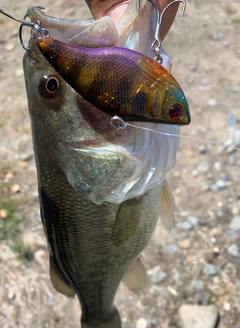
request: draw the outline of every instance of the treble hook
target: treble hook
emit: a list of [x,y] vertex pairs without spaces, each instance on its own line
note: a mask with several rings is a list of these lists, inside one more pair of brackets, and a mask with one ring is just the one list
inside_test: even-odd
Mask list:
[[[25,26],[33,28],[42,35],[47,36],[49,36],[50,35],[48,30],[44,28],[42,28],[40,22],[37,20],[34,22],[29,21],[25,20],[27,16],[26,14],[22,20],[20,20],[18,19],[5,12],[4,10],[0,8],[0,13],[8,17],[9,18],[18,22],[21,24],[19,28],[19,35],[20,43],[23,49],[27,51],[30,51],[30,48],[26,47],[24,44],[22,36],[22,32],[23,26]],[[41,6],[39,6],[36,8],[43,9],[45,8]]]
[[181,18],[184,14],[186,9],[186,1],[184,0],[175,0],[170,3],[166,6],[162,12],[159,11],[154,1],[152,0],[148,0],[153,6],[155,9],[157,13],[157,18],[156,29],[153,44],[152,42],[151,48],[155,53],[155,61],[160,62],[158,63],[162,64],[162,58],[160,54],[160,52],[162,41],[160,35],[162,23],[162,20],[165,13],[169,7],[176,3],[182,3],[183,5],[182,13]]

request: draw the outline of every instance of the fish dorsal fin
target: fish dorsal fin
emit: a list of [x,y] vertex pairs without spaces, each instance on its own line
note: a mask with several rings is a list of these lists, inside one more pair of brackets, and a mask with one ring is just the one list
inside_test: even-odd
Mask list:
[[140,295],[146,287],[148,282],[148,278],[145,267],[144,266],[140,258],[140,257],[133,261],[123,279],[124,284],[128,287],[130,291],[134,292],[135,294]]
[[53,287],[59,292],[63,294],[68,297],[74,297],[75,293],[75,292],[72,288],[67,285],[59,275],[56,270],[55,266],[50,258],[50,276]]
[[112,236],[112,240],[114,244],[114,245],[119,246],[123,244],[131,238],[135,233],[138,227],[140,219],[141,213],[141,205],[142,197],[137,197],[123,202],[119,207],[116,217],[116,220],[113,229]]
[[168,184],[166,180],[165,179],[163,186],[161,190],[160,199],[160,215],[162,223],[166,228],[170,231],[174,225],[175,221],[174,212],[174,199],[172,193]]

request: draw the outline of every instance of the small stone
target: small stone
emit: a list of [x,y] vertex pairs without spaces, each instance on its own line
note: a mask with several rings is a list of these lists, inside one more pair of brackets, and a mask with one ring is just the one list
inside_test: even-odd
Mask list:
[[7,44],[5,48],[7,51],[13,51],[15,47],[15,44]]
[[201,154],[205,154],[207,149],[205,145],[199,145],[198,148],[197,147],[199,153]]
[[209,303],[210,298],[210,294],[206,292],[200,291],[198,291],[198,298],[197,303],[200,305],[208,305]]
[[20,192],[20,185],[19,184],[15,184],[11,187],[11,191],[14,193],[16,193]]
[[210,189],[211,187],[211,191],[216,192],[220,191],[219,190],[216,184],[212,184],[214,185],[211,185]]
[[171,244],[166,247],[165,248],[165,252],[170,254],[174,254],[174,253],[178,252],[179,249],[177,245],[173,244]]
[[2,219],[6,219],[7,217],[7,211],[4,209],[0,209],[0,218]]
[[213,107],[217,105],[217,101],[214,99],[210,99],[207,101],[207,105]]
[[196,290],[199,291],[205,290],[204,289],[204,285],[203,281],[199,280],[192,280],[190,284],[190,288],[191,287]]
[[220,190],[221,190],[226,188],[226,182],[223,180],[218,180],[216,183],[217,188]]
[[47,300],[48,302],[48,303],[52,304],[54,301],[54,297],[52,296],[48,296]]
[[223,306],[223,309],[227,312],[229,312],[231,309],[231,304],[229,302],[225,302]]
[[237,240],[238,238],[238,236],[236,232],[232,230],[228,230],[225,234],[226,238],[230,240]]
[[133,299],[132,295],[128,295],[124,300],[124,302],[123,300],[124,304],[128,304],[128,305],[132,303]]
[[31,152],[27,152],[20,155],[22,156],[20,157],[23,162],[25,162],[30,161],[33,157],[34,156],[32,151],[29,151]]
[[228,47],[229,47],[229,42],[228,41],[224,41],[223,44],[223,46]]
[[180,281],[181,277],[180,272],[175,268],[173,268],[172,271],[172,275],[175,280],[176,281]]
[[205,162],[200,163],[197,167],[197,169],[199,172],[206,173],[209,171],[209,167],[207,163]]
[[8,301],[13,301],[15,299],[16,295],[14,292],[9,292],[7,298],[8,296]]
[[240,230],[240,216],[235,216],[232,220],[230,224],[230,228],[235,231],[236,231]]
[[217,325],[216,324],[218,318],[218,314],[216,306],[214,305],[203,306],[199,305],[193,305],[183,304],[179,309],[178,313],[180,318],[181,327],[184,328],[213,328]]
[[194,226],[198,225],[199,219],[197,217],[193,216],[188,216],[187,219],[190,223]]
[[210,276],[214,276],[217,275],[217,270],[215,266],[211,264],[207,263],[204,268],[203,271],[206,275]]
[[28,165],[27,161],[20,161],[18,164],[19,167],[22,168],[26,168]]
[[220,170],[221,172],[222,166],[221,162],[217,161],[215,163],[214,161],[213,168],[214,170],[219,172]]
[[147,328],[148,326],[146,319],[142,318],[140,318],[137,320],[136,327],[137,328]]
[[152,327],[153,327],[157,326],[159,322],[157,318],[152,318],[150,322],[151,326]]
[[192,230],[193,226],[192,225],[189,221],[185,220],[187,221],[178,222],[176,225],[176,227],[182,230],[187,231]]
[[227,251],[228,251],[229,254],[235,257],[239,255],[239,248],[237,244],[233,244],[229,246]]
[[161,283],[166,279],[167,275],[167,274],[163,272],[159,272],[155,274],[151,277],[151,279],[152,283],[156,284],[160,284]]
[[240,289],[240,280],[237,280],[236,283],[236,288],[239,289]]
[[15,76],[18,77],[22,77],[24,74],[23,69],[17,69],[15,72]]
[[188,249],[189,248],[191,244],[189,240],[187,239],[183,239],[185,240],[179,241],[178,245],[182,248],[184,249]]

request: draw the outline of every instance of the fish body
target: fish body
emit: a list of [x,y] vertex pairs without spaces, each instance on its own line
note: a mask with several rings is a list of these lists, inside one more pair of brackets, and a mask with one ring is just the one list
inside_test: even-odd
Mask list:
[[[139,258],[140,253],[148,243],[160,215],[171,228],[173,221],[173,199],[165,180],[165,174],[174,166],[178,144],[178,138],[154,133],[156,131],[177,134],[178,126],[149,123],[133,123],[138,127],[145,126],[153,131],[148,131],[132,127],[122,130],[114,129],[110,123],[111,116],[95,107],[73,89],[54,69],[39,50],[34,30],[29,43],[30,50],[26,52],[23,60],[27,94],[31,120],[34,150],[37,169],[41,215],[49,247],[50,261],[50,274],[53,285],[58,291],[70,297],[77,295],[81,305],[82,313],[81,328],[121,328],[121,319],[114,305],[114,298],[121,279],[136,293],[143,287],[146,280],[146,274]],[[34,22],[37,17],[43,26],[47,26],[51,35],[59,34],[63,42],[70,37],[74,44],[79,42],[78,27],[81,35],[85,35],[85,42],[95,37],[91,32],[91,27],[81,28],[86,23],[64,23],[66,31],[59,33],[62,22],[45,15],[38,9],[30,7],[27,14]],[[95,30],[106,30],[110,25],[104,21],[93,22]],[[135,16],[129,30],[132,34],[139,14],[136,1],[131,1],[131,6],[136,5]],[[127,34],[122,33],[117,41],[126,46]],[[144,15],[151,12],[147,4],[143,8]]]

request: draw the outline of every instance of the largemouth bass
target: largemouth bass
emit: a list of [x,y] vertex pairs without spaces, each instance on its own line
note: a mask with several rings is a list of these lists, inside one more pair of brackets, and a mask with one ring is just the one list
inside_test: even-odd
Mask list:
[[[120,282],[124,280],[131,290],[138,292],[143,288],[146,281],[146,273],[138,256],[148,243],[156,225],[159,215],[169,228],[173,225],[173,198],[165,180],[165,174],[174,166],[178,142],[177,137],[157,134],[153,131],[178,134],[178,126],[148,123],[134,123],[137,128],[130,126],[123,130],[116,130],[110,123],[110,116],[96,108],[73,89],[53,68],[41,53],[36,40],[36,31],[33,30],[28,49],[25,54],[23,62],[33,139],[38,178],[40,204],[42,220],[49,246],[51,279],[54,287],[63,294],[72,297],[76,294],[79,299],[82,310],[81,324],[83,328],[121,328],[121,319],[114,305],[114,297]],[[47,16],[38,8],[29,7],[27,15],[33,21],[38,20],[43,27],[47,28],[52,37],[68,43],[87,46],[93,43],[95,47],[118,45],[146,52],[151,38],[151,29],[152,5],[146,1],[142,1],[140,13],[136,1],[132,0],[118,26],[114,25],[109,17],[92,22],[76,21],[64,21]],[[139,41],[143,35],[149,35],[145,42]],[[149,128],[154,131],[140,130],[139,127]]]

